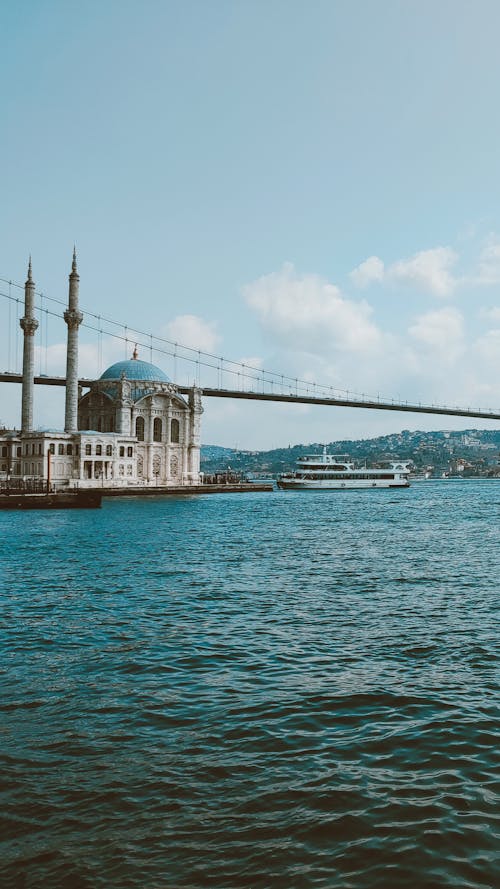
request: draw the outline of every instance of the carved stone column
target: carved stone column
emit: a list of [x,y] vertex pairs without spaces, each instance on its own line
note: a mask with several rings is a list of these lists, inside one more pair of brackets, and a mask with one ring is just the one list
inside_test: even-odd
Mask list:
[[194,386],[189,394],[190,416],[191,421],[190,428],[190,475],[193,482],[199,481],[200,465],[201,431],[201,415],[203,411],[201,396],[201,390]]
[[165,475],[167,484],[170,481],[171,477],[170,458],[171,460],[171,430],[172,408],[172,402],[170,397],[167,406],[166,419],[165,442]]

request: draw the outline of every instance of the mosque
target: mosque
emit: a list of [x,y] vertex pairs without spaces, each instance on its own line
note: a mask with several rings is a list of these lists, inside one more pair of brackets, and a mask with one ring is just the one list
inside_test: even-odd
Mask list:
[[34,314],[35,288],[30,259],[25,290],[24,317],[19,321],[24,334],[23,355],[21,431],[0,431],[0,479],[48,484],[55,489],[106,487],[192,486],[200,484],[200,425],[202,410],[200,390],[194,387],[186,398],[179,394],[177,387],[160,368],[140,359],[136,347],[130,359],[115,363],[104,372],[99,379],[84,385],[89,390],[83,393],[78,378],[78,330],[83,318],[78,306],[79,284],[75,250],[69,281],[68,309],[64,313],[67,330],[67,341],[64,433],[33,430],[34,368],[34,339],[38,324]]

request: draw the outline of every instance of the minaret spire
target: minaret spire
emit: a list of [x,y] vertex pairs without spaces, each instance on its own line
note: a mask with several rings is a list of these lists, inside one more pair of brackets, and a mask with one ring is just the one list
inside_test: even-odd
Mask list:
[[21,431],[24,433],[33,431],[34,359],[34,334],[39,325],[34,313],[35,285],[32,276],[31,254],[29,259],[27,280],[25,284],[25,309],[24,316],[19,322],[24,334],[23,355],[22,400]]
[[76,249],[74,246],[72,264],[72,270],[69,276],[69,292],[68,309],[63,313],[68,329],[67,338],[66,383],[65,431],[70,433],[77,432],[78,394],[78,329],[83,319],[83,315],[79,310],[78,300],[79,292],[79,277],[76,262]]

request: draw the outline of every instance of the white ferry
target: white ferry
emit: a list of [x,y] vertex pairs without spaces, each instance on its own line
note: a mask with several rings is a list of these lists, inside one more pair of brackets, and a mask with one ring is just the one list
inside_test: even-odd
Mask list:
[[409,487],[409,461],[391,461],[385,469],[369,469],[365,467],[357,468],[347,455],[338,455],[328,454],[325,447],[322,455],[306,455],[297,459],[296,471],[279,475],[276,483],[279,488],[289,490],[318,490],[378,488]]

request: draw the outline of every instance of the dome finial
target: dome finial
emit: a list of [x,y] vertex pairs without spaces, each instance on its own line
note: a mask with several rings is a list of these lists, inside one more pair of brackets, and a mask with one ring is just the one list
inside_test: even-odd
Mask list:
[[138,359],[138,355],[137,344],[136,342],[134,349],[132,357],[133,360],[137,360]]

